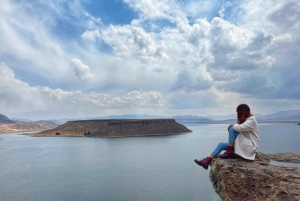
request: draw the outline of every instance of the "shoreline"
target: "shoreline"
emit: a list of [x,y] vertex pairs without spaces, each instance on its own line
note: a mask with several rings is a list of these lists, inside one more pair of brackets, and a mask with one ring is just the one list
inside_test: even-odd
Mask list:
[[188,132],[186,133],[182,133],[166,134],[157,134],[141,135],[137,135],[121,136],[111,136],[107,137],[103,136],[90,136],[92,137],[77,135],[51,135],[35,136],[36,135],[32,136],[31,134],[23,134],[26,135],[30,135],[32,137],[78,137],[95,138],[119,138],[136,137],[144,137],[161,136],[171,136],[185,134],[190,133]]
[[24,134],[29,133],[35,133],[40,132],[45,130],[28,130],[30,131],[26,130],[22,130],[20,131],[0,131],[0,135],[3,134],[11,134],[22,133],[26,133]]

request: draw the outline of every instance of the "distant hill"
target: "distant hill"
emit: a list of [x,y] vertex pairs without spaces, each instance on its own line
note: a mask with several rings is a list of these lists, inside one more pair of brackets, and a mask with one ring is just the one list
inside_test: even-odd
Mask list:
[[[59,124],[63,124],[69,121],[80,120],[103,119],[166,119],[170,118],[174,119],[178,122],[185,123],[219,123],[236,122],[237,116],[236,114],[222,115],[211,115],[201,116],[187,115],[179,116],[181,115],[172,116],[150,115],[127,114],[123,114],[125,115],[115,115],[86,118],[74,118],[54,119],[48,120]],[[264,115],[260,114],[254,114],[257,120],[262,121],[274,121],[278,120],[285,121],[300,121],[300,110],[288,110],[286,111],[281,111],[271,114]]]
[[280,111],[272,114],[264,115],[259,115],[257,118],[257,119],[262,120],[300,120],[300,110],[289,110],[285,111]]
[[[290,120],[288,121],[296,120],[300,120],[300,110],[288,110],[286,111],[281,111],[274,113],[265,115],[259,114],[254,114],[257,120],[269,120],[273,121],[278,120]],[[210,118],[213,120],[218,120],[216,121],[223,120],[227,120],[232,119],[236,120],[236,114],[232,114],[228,115],[209,115],[204,117]]]
[[13,123],[15,122],[11,120],[7,117],[1,114],[0,115],[0,123],[11,124],[9,123]]
[[96,117],[82,118],[69,118],[55,119],[51,119],[47,120],[50,121],[54,122],[58,124],[63,124],[69,121],[86,120],[104,119],[165,119],[170,118],[166,116],[152,115],[144,115],[130,114],[126,114],[124,115],[119,115],[101,116]]
[[213,120],[209,118],[198,116],[189,115],[186,115],[182,116],[172,116],[171,118],[176,120],[176,121],[184,123],[185,122],[190,122],[205,123],[212,122]]
[[219,121],[226,120],[235,119],[236,121],[237,115],[238,114],[230,114],[228,115],[209,115],[205,116],[205,117],[210,119]]
[[48,121],[42,121],[44,120],[36,121],[26,121],[28,122],[18,120],[14,121],[11,120],[5,116],[1,114],[0,115],[0,133],[10,133],[23,132],[36,131],[40,131],[50,129],[57,127],[57,126],[54,122]]
[[95,119],[155,119],[170,118],[166,116],[152,115],[144,115],[130,114],[127,114],[123,115],[113,115],[101,117],[95,117]]
[[19,121],[24,122],[29,122],[33,120],[21,118],[10,118],[11,120],[17,122],[17,121],[21,122]]

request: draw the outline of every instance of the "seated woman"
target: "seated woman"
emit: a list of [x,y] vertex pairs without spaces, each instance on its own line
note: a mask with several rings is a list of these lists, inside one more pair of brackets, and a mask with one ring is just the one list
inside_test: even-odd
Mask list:
[[[236,154],[246,159],[250,160],[254,160],[258,147],[260,140],[258,133],[258,127],[257,122],[254,115],[251,114],[249,106],[245,104],[241,104],[236,108],[237,116],[237,124],[230,124],[228,128],[229,134],[229,142],[222,142],[218,144],[218,145],[209,157],[199,160],[195,159],[194,161],[205,169],[207,169],[210,164],[211,160],[215,157],[219,157],[224,159],[229,158],[235,158]],[[219,154],[223,150],[227,151],[223,154]]]

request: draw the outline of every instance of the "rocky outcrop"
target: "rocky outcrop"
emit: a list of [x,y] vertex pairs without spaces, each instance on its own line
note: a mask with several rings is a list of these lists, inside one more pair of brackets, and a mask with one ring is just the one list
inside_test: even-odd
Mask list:
[[160,134],[164,134],[162,135],[181,133],[192,132],[183,125],[178,123],[173,119],[108,119],[106,120],[90,120],[74,121],[70,121],[54,129],[44,131],[40,133],[34,134],[34,136],[55,136],[57,132],[61,136],[84,136],[84,133],[86,133],[88,137],[113,137],[136,136],[155,135]]
[[212,161],[212,164],[210,172],[210,179],[216,191],[224,201],[230,201],[256,201],[260,200],[269,201],[293,201],[300,200],[300,168],[294,167],[287,167],[271,165],[270,160],[281,162],[287,162],[300,163],[300,154],[287,153],[273,154],[269,154],[257,153],[256,159],[253,161],[249,161],[241,158],[235,159],[222,159],[218,158]]

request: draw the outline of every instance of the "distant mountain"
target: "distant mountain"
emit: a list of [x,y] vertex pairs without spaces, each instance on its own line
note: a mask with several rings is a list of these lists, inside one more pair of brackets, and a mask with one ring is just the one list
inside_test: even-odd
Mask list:
[[178,122],[210,122],[214,120],[205,117],[188,115],[180,116],[173,116],[169,117],[169,116],[149,115],[141,115],[131,114],[128,114],[124,115],[113,115],[109,116],[99,117],[91,118],[94,119],[165,119],[169,118],[174,119]]
[[59,125],[63,124],[69,121],[76,120],[78,119],[74,119],[64,118],[62,119],[49,119],[46,121],[50,121],[55,123]]
[[166,116],[150,115],[144,115],[130,114],[126,114],[124,115],[113,115],[101,117],[95,117],[95,119],[160,119],[169,118]]
[[1,114],[0,115],[0,123],[11,124],[9,123],[13,123],[15,122],[11,120],[7,117]]
[[201,123],[212,122],[213,120],[209,118],[198,116],[187,115],[183,116],[175,116],[169,117],[173,119],[174,119],[179,122],[196,122]]
[[99,117],[81,118],[75,118],[69,119],[71,118],[55,119],[51,119],[47,120],[50,121],[54,122],[58,124],[63,124],[69,121],[84,120],[107,119],[163,119],[170,118],[166,116],[150,115],[144,115],[130,114],[126,114],[124,115],[117,115],[103,116]]
[[289,110],[285,111],[281,111],[271,114],[265,115],[261,115],[257,116],[257,119],[262,120],[300,120],[300,110]]
[[11,120],[16,121],[28,122],[32,121],[32,120],[21,118],[11,118]]
[[[58,124],[63,124],[67,122],[68,121],[80,120],[103,119],[165,119],[170,118],[174,119],[178,122],[183,122],[181,123],[190,122],[206,123],[215,122],[227,122],[236,122],[237,116],[236,114],[222,115],[213,115],[201,116],[185,115],[181,116],[179,115],[175,116],[171,116],[149,115],[127,114],[123,114],[125,115],[114,115],[98,117],[86,118],[78,118],[70,119],[66,118],[62,119],[53,119],[47,120],[54,122]],[[299,120],[300,122],[300,110],[290,110],[286,111],[282,111],[271,114],[265,115],[259,114],[255,114],[257,120]]]
[[213,120],[218,120],[218,121],[222,120],[220,121],[224,120],[235,119],[236,121],[237,117],[237,114],[232,114],[228,115],[208,115],[204,117],[209,118]]
[[[258,114],[254,114],[257,120],[300,120],[300,110],[288,110],[286,111],[281,111],[271,114],[266,115]],[[236,114],[232,114],[228,115],[209,115],[204,117],[210,118],[214,120],[221,121],[225,120],[234,119],[236,120],[237,116]]]
[[0,124],[0,133],[9,133],[24,132],[35,131],[39,131],[51,129],[57,127],[57,126],[54,122],[46,121],[40,120],[42,121],[28,121],[30,122],[17,121],[13,123],[6,123]]

